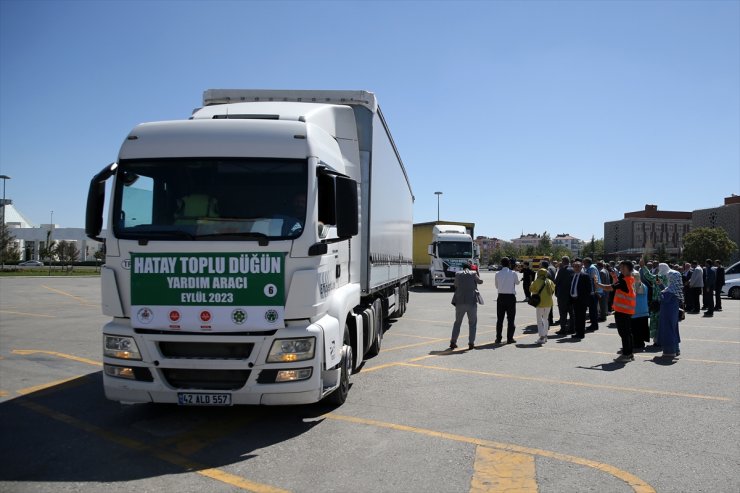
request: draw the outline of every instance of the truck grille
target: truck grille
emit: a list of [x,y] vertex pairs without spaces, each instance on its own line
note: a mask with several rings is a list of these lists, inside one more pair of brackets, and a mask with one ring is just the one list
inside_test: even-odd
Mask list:
[[244,360],[248,359],[254,346],[252,343],[220,343],[188,342],[162,341],[158,343],[161,354],[166,358],[173,359],[208,359],[231,360]]
[[186,369],[161,369],[162,374],[170,386],[180,389],[221,390],[236,390],[242,388],[246,383],[251,371],[249,370],[208,370]]

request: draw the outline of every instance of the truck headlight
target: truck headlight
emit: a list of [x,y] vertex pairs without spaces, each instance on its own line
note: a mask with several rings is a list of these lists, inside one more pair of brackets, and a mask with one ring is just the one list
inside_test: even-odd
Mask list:
[[302,361],[312,359],[314,356],[315,340],[314,336],[309,338],[289,339],[276,339],[273,343],[267,358],[267,363]]
[[132,337],[107,335],[105,335],[104,333],[104,355],[109,357],[121,359],[134,360],[142,360],[141,355],[135,342]]

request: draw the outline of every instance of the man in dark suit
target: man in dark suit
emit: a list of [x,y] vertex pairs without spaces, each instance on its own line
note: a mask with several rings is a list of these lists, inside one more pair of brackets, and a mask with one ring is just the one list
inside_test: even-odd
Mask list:
[[720,260],[715,260],[716,268],[715,295],[715,300],[714,311],[722,311],[721,296],[721,290],[725,283],[725,270]]
[[582,263],[580,259],[576,259],[573,265],[574,273],[569,288],[570,295],[574,313],[574,330],[573,339],[582,340],[585,336],[586,312],[591,303],[593,295],[593,286],[590,278],[582,269]]
[[455,291],[453,296],[452,303],[455,307],[455,320],[452,331],[450,347],[451,350],[457,348],[457,342],[463,318],[467,315],[469,328],[469,349],[474,349],[477,327],[477,308],[478,300],[477,285],[483,283],[476,271],[471,270],[471,265],[467,262],[462,270],[457,272],[454,280]]
[[570,257],[564,256],[561,260],[560,266],[555,277],[556,294],[559,313],[559,321],[555,324],[560,325],[560,329],[556,334],[563,335],[573,333],[573,327],[574,323],[573,316],[573,308],[571,302],[569,289],[573,275],[573,270],[570,266]]

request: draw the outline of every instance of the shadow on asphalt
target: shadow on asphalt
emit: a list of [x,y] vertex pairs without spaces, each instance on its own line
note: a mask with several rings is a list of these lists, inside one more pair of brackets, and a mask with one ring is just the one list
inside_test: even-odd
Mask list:
[[651,359],[645,361],[650,362],[656,364],[660,366],[671,366],[677,363],[678,359],[675,357],[665,357],[656,355]]
[[612,360],[612,362],[604,363],[599,364],[588,367],[580,366],[575,367],[581,369],[591,370],[604,371],[610,372],[622,369],[626,366],[626,363],[617,362]]
[[199,470],[224,467],[243,462],[260,455],[259,450],[294,439],[322,424],[321,416],[335,410],[335,406],[321,403],[302,406],[270,407],[246,406],[222,407],[184,407],[173,404],[146,404],[124,405],[107,400],[103,393],[101,372],[95,372],[46,389],[0,403],[0,435],[7,446],[0,447],[0,482],[36,481],[73,484],[77,482],[125,482],[181,474],[189,469]]

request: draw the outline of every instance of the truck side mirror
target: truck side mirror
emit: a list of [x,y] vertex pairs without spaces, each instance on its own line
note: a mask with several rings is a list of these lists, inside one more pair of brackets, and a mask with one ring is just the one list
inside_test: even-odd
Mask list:
[[434,250],[434,245],[433,243],[428,245],[428,255],[433,256],[435,255]]
[[103,220],[103,212],[105,196],[105,183],[110,177],[114,175],[118,165],[117,163],[111,163],[92,178],[89,188],[87,201],[85,231],[87,236],[92,239],[97,241],[104,242],[104,239],[99,236],[102,230]]
[[347,177],[340,176],[336,176],[336,214],[337,234],[339,238],[350,238],[357,235],[359,230],[358,205],[358,199],[357,182]]

